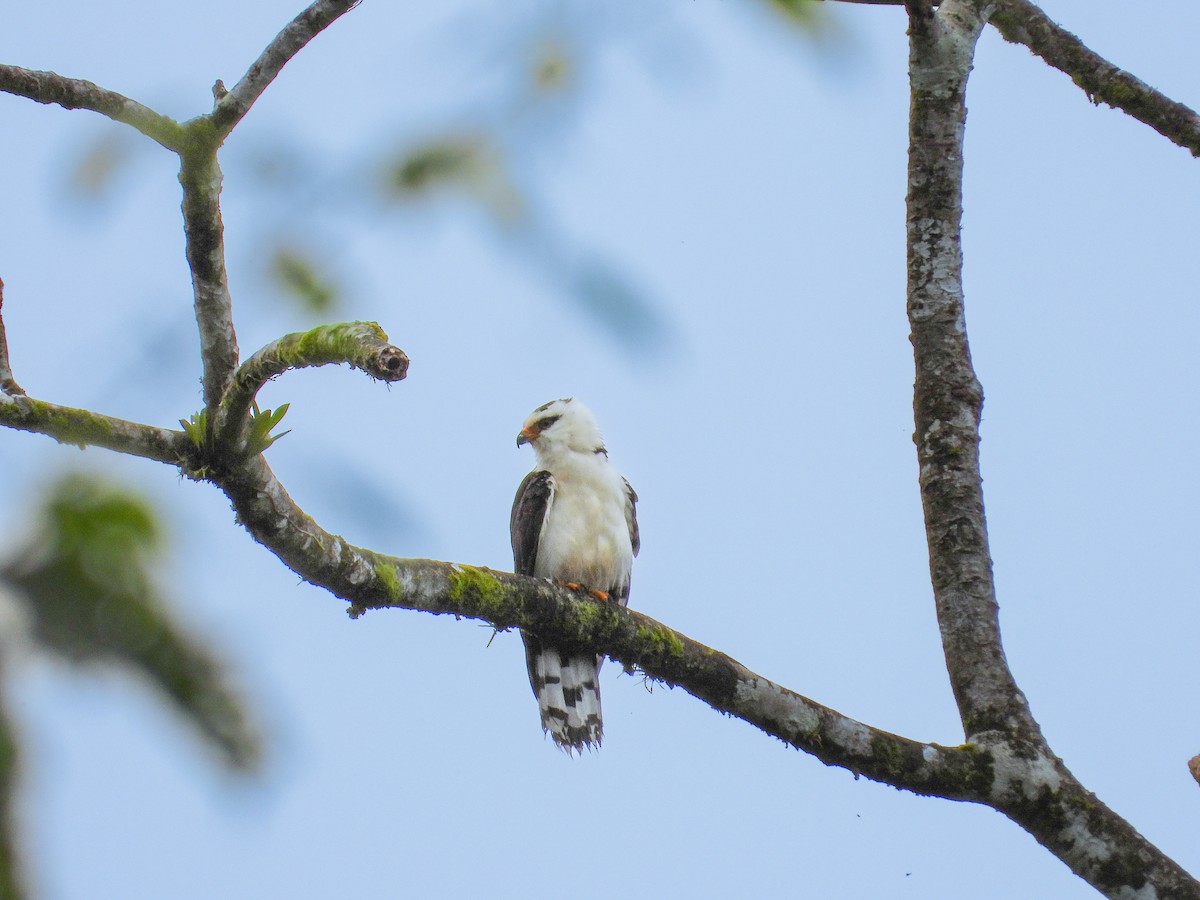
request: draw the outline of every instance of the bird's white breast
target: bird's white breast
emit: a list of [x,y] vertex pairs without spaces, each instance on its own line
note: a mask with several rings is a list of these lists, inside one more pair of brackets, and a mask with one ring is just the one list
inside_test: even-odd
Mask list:
[[554,491],[544,524],[538,551],[535,574],[561,581],[575,581],[595,590],[615,591],[628,585],[634,555],[625,513],[627,500],[625,482],[603,455],[593,454],[553,467]]

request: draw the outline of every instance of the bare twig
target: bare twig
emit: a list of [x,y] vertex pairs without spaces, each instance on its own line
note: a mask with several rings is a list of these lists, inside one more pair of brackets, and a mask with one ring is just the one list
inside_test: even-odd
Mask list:
[[1200,157],[1200,116],[1187,106],[1172,100],[1089,49],[1075,36],[1052,21],[1030,0],[998,0],[990,21],[1008,41],[1024,45],[1051,66],[1069,75],[1093,103],[1104,102],[1129,114],[1195,155]]
[[222,135],[227,135],[279,73],[285,64],[314,37],[357,4],[360,0],[317,0],[301,13],[276,36],[237,84],[217,100],[212,115],[212,120]]
[[25,393],[16,382],[11,371],[4,323],[2,313],[4,284],[0,279],[0,393],[12,395],[21,395]]
[[178,152],[183,148],[184,129],[178,122],[116,92],[101,88],[90,81],[68,78],[52,72],[31,70],[9,65],[0,65],[0,90],[31,99],[44,104],[56,104],[67,109],[88,109],[135,128],[168,149]]

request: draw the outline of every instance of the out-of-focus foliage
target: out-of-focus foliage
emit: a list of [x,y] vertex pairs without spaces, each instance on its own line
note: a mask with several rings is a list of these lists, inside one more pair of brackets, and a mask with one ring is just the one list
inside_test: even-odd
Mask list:
[[78,199],[89,201],[106,199],[122,170],[127,169],[140,149],[139,144],[126,130],[112,127],[105,123],[101,132],[92,142],[84,145],[82,154],[78,157],[70,171],[69,186]]
[[388,181],[393,191],[400,195],[421,193],[450,184],[469,183],[477,179],[486,167],[484,162],[485,142],[480,135],[440,137],[405,153],[392,168]]
[[[6,698],[0,689],[0,898],[15,900],[24,896],[20,868],[20,856],[16,845],[18,832],[15,819],[15,787],[19,763],[17,738],[11,721],[8,716]],[[5,661],[0,659],[0,668]]]
[[174,618],[151,573],[160,554],[161,532],[153,507],[135,493],[77,474],[63,478],[47,492],[32,536],[0,570],[0,578],[26,611],[32,647],[76,664],[109,664],[137,674],[183,715],[184,720],[235,770],[250,770],[258,765],[261,755],[260,737],[240,699],[227,683],[223,668],[209,648]]
[[791,23],[811,33],[817,33],[826,21],[826,16],[821,4],[812,0],[766,0],[768,6],[774,11],[782,15]]
[[323,273],[312,255],[291,246],[282,246],[276,249],[271,262],[271,271],[276,284],[305,310],[315,314],[325,314],[333,308],[340,293],[339,289],[330,277]]

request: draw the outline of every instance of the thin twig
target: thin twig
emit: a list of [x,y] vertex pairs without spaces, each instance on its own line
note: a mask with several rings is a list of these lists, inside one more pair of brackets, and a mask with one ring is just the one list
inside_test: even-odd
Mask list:
[[0,65],[0,90],[45,104],[56,104],[67,109],[87,109],[104,115],[115,121],[129,125],[170,150],[181,152],[184,140],[184,129],[178,122],[116,92],[102,88],[89,81],[70,78],[52,72],[32,70],[10,65]]
[[1074,35],[1052,21],[1030,0],[999,0],[990,20],[1006,40],[1024,45],[1051,66],[1069,75],[1093,103],[1104,102],[1129,114],[1196,156],[1200,156],[1200,116],[1187,106],[1172,100],[1126,71],[1114,65],[1088,48]]
[[0,279],[0,392],[11,395],[21,395],[25,393],[16,382],[11,371],[5,328],[2,314],[4,285]]
[[289,61],[313,38],[334,21],[354,7],[361,0],[317,0],[301,13],[276,36],[237,84],[217,100],[211,118],[222,135],[227,135]]

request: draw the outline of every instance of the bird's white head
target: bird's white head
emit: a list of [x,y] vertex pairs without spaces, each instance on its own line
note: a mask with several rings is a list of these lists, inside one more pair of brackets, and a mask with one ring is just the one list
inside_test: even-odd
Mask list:
[[537,408],[526,420],[517,438],[518,447],[528,442],[533,445],[539,457],[543,459],[571,451],[590,454],[605,453],[603,438],[595,418],[586,406],[573,398],[553,400]]

